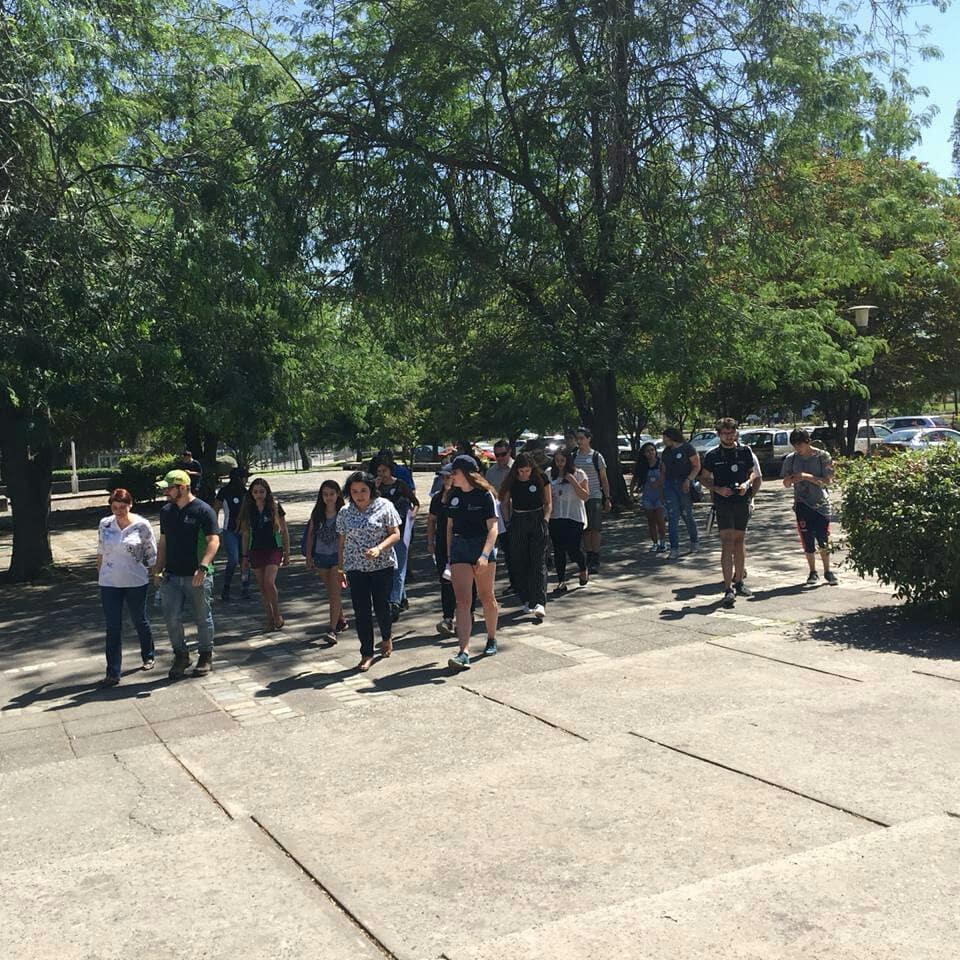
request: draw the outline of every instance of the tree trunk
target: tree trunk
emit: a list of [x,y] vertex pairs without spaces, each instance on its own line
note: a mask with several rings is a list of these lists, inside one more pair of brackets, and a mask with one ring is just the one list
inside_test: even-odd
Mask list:
[[861,414],[865,408],[864,402],[861,398],[850,396],[848,403],[846,428],[843,438],[843,451],[845,455],[850,456],[854,455],[857,435]]
[[309,470],[313,467],[312,459],[307,450],[303,432],[298,425],[294,425],[293,428],[294,437],[301,463],[301,468],[305,471]]
[[43,575],[53,562],[49,536],[50,492],[52,473],[53,449],[49,441],[27,442],[26,424],[17,418],[11,430],[5,430],[0,445],[2,456],[4,477],[13,513],[13,546],[11,564],[9,570],[9,581],[15,583],[28,582]]

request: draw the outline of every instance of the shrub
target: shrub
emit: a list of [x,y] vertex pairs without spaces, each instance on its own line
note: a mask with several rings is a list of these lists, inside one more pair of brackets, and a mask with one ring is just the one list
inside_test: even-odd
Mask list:
[[[78,479],[95,479],[109,477],[114,471],[109,467],[90,467],[86,468],[77,468]],[[73,472],[69,469],[58,469],[52,471],[52,479],[54,482],[61,481],[70,481]]]
[[106,488],[109,492],[118,487],[127,488],[136,502],[151,502],[157,497],[156,480],[164,475],[179,458],[173,454],[150,454],[129,455],[121,458],[118,465],[119,469],[107,478]]
[[842,520],[850,564],[860,574],[874,574],[882,583],[894,585],[897,594],[912,604],[933,603],[949,614],[960,614],[960,446],[947,444],[935,449],[848,462],[843,473]]

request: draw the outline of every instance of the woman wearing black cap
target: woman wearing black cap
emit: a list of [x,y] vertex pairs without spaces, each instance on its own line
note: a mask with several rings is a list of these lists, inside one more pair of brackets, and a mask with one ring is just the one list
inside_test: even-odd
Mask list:
[[447,526],[451,574],[456,600],[456,626],[460,650],[448,663],[453,670],[462,670],[470,667],[469,642],[472,625],[471,603],[474,583],[482,605],[487,634],[485,654],[492,655],[497,652],[496,636],[498,617],[498,606],[494,593],[496,566],[496,540],[500,530],[496,494],[480,473],[478,463],[472,456],[460,455],[451,464],[452,488],[447,505]]

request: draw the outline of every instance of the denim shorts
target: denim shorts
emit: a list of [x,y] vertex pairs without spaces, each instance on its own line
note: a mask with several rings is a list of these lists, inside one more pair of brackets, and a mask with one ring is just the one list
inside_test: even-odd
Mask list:
[[[454,534],[450,550],[449,562],[451,566],[457,564],[464,564],[475,565],[484,549],[486,537],[464,537]],[[489,552],[488,562],[492,563],[496,561],[497,551],[495,547]]]
[[319,554],[315,553],[312,558],[314,566],[319,569],[331,569],[337,566],[337,562],[338,558],[337,554]]

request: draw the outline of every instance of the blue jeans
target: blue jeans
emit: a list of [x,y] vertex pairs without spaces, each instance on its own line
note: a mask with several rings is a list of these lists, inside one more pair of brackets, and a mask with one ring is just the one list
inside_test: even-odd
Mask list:
[[[239,532],[224,529],[221,533],[221,541],[226,551],[227,560],[224,572],[223,589],[224,593],[228,592],[235,572],[240,563],[241,541]],[[242,587],[245,591],[249,589],[250,571],[249,567],[242,571],[241,578]]]
[[147,618],[146,608],[147,584],[139,587],[128,588],[101,586],[101,597],[106,623],[106,671],[108,675],[119,678],[121,674],[122,647],[121,642],[123,607],[125,603],[139,638],[142,661],[154,659],[155,653],[151,628]]
[[682,489],[682,481],[667,479],[664,485],[664,496],[668,522],[668,531],[671,550],[679,548],[679,522],[682,515],[685,522],[691,545],[698,543],[698,532],[693,513],[692,499],[689,492],[685,493]]
[[402,540],[394,545],[398,565],[394,570],[390,596],[390,604],[400,604],[405,594],[405,582],[407,570],[408,556],[408,547]]
[[213,576],[208,574],[205,578],[202,587],[193,587],[192,576],[183,576],[164,573],[161,586],[163,611],[169,637],[174,653],[187,653],[187,647],[184,636],[184,612],[188,604],[198,630],[198,651],[203,652],[212,652],[214,644],[214,626],[212,610]]

